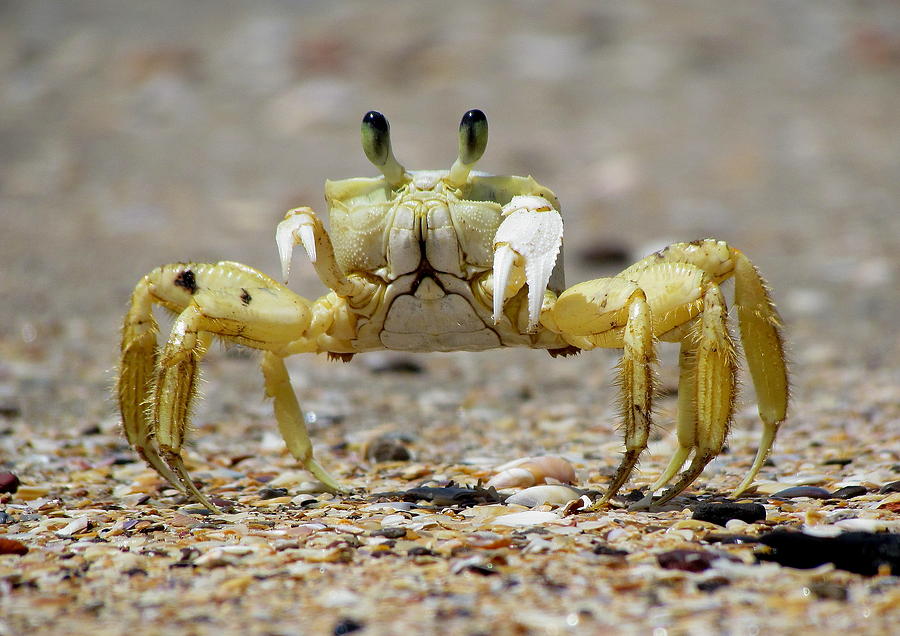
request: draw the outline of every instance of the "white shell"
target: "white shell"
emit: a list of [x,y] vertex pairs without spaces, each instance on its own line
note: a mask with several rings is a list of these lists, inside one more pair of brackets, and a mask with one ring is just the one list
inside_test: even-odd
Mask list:
[[490,521],[492,525],[501,525],[513,527],[523,527],[543,524],[552,521],[558,520],[559,516],[553,512],[537,511],[526,511],[515,513],[499,516]]
[[540,485],[527,488],[507,498],[506,503],[521,505],[531,508],[545,504],[562,505],[579,498],[581,493],[574,489],[563,485]]

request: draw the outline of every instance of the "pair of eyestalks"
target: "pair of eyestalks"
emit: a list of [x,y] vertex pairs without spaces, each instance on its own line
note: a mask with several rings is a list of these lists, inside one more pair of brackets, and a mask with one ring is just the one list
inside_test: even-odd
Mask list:
[[[382,113],[373,110],[366,113],[362,120],[361,131],[362,146],[367,157],[383,174],[387,182],[393,186],[399,186],[407,180],[407,172],[394,156],[390,138],[390,125]],[[458,157],[449,171],[448,180],[452,183],[460,185],[465,183],[471,170],[484,153],[488,138],[488,129],[486,115],[480,109],[471,109],[464,114],[459,125],[458,142]]]

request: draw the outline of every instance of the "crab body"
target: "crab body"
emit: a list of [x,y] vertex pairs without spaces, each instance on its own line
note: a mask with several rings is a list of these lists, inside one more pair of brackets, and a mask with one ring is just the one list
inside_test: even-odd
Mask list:
[[[387,349],[423,352],[440,351],[478,351],[507,346],[522,346],[543,348],[566,347],[566,343],[556,335],[523,333],[506,318],[494,325],[491,308],[480,289],[490,278],[494,255],[493,240],[503,219],[502,207],[518,194],[528,193],[556,199],[554,195],[531,178],[503,177],[475,174],[459,188],[449,182],[449,171],[410,171],[408,182],[394,192],[384,179],[359,178],[325,183],[335,261],[342,272],[366,272],[376,288],[377,302],[349,308],[357,318],[353,352]],[[550,285],[560,292],[562,284]]]
[[[340,484],[317,463],[283,359],[296,353],[323,353],[346,360],[357,353],[382,349],[409,351],[475,351],[514,346],[548,349],[553,356],[598,348],[621,348],[620,378],[626,453],[597,507],[609,501],[628,478],[646,446],[650,431],[657,339],[681,344],[677,426],[678,448],[640,507],[653,504],[653,492],[668,484],[691,456],[691,462],[657,502],[667,501],[688,487],[723,447],[734,409],[737,361],[720,282],[735,278],[735,302],[745,354],[758,397],[763,433],[756,459],[736,492],[746,490],[761,467],[787,410],[788,384],[779,319],[764,281],[742,251],[714,239],[674,244],[642,260],[616,276],[588,281],[565,289],[561,260],[563,225],[557,196],[530,177],[493,176],[471,170],[487,142],[487,122],[480,110],[465,114],[460,126],[458,158],[449,171],[406,171],[394,158],[386,119],[374,110],[363,118],[363,148],[382,176],[329,181],[325,191],[331,225],[330,234],[310,207],[291,209],[275,231],[284,280],[288,280],[294,246],[301,245],[330,292],[311,302],[269,277],[241,263],[179,263],[156,268],[138,283],[124,324],[118,395],[126,438],[153,468],[179,489],[215,510],[189,477],[181,456],[201,360],[214,336],[264,351],[261,369],[280,430],[291,453],[330,490],[342,491]],[[178,314],[169,339],[161,352],[156,345],[155,303]]]

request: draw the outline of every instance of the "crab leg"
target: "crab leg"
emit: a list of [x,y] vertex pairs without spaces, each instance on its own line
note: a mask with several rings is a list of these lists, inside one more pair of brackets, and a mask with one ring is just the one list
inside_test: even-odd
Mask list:
[[156,363],[156,335],[158,325],[152,313],[152,305],[155,299],[152,289],[165,268],[160,268],[140,281],[132,295],[130,310],[126,316],[122,334],[120,370],[116,390],[126,439],[143,459],[170,483],[183,490],[178,480],[159,455],[148,434],[148,423],[146,409],[152,384],[151,379]]
[[759,415],[763,423],[763,434],[753,465],[745,478],[733,493],[735,497],[745,491],[756,477],[771,449],[777,430],[786,417],[789,394],[789,390],[783,340],[780,331],[781,322],[764,281],[757,270],[741,251],[732,249],[735,265],[735,299],[744,351],[757,395]]
[[[733,413],[736,390],[736,356],[727,325],[727,309],[719,287],[712,282],[704,294],[703,301],[704,307],[698,327],[699,331],[696,352],[687,370],[686,387],[692,389],[696,412],[695,431],[692,436],[688,428],[692,425],[689,419],[690,409],[679,420],[679,448],[662,477],[660,487],[670,480],[669,471],[675,463],[680,467],[691,448],[684,443],[692,440],[694,455],[690,465],[655,504],[660,505],[666,503],[687,488],[700,474],[708,463],[720,453],[725,441]],[[689,333],[684,338],[692,339],[695,334]],[[655,488],[646,497],[651,498]]]
[[605,504],[616,494],[633,470],[642,452],[646,449],[651,425],[652,398],[654,391],[654,368],[656,361],[650,309],[643,291],[637,289],[629,300],[628,317],[623,336],[623,355],[620,363],[621,397],[626,452],[607,490],[597,505]]
[[266,395],[274,400],[274,411],[280,432],[291,454],[331,492],[337,493],[346,490],[314,459],[312,447],[305,424],[304,416],[292,387],[288,373],[282,358],[267,350],[263,355],[261,366],[265,381]]
[[[181,457],[191,404],[195,396],[199,364],[213,336],[221,336],[231,341],[273,353],[262,362],[268,394],[275,398],[276,417],[291,452],[329,488],[337,490],[336,483],[313,459],[300,410],[279,356],[296,351],[317,351],[311,329],[314,305],[263,274],[237,263],[224,262],[216,264],[178,264],[161,267],[148,274],[137,286],[124,329],[119,398],[127,438],[164,478],[211,509],[216,507],[193,485]],[[155,322],[150,311],[154,302],[179,313],[168,341],[159,356],[155,352]],[[320,310],[329,315],[333,308],[326,302]],[[151,405],[146,414],[143,405],[146,401]]]

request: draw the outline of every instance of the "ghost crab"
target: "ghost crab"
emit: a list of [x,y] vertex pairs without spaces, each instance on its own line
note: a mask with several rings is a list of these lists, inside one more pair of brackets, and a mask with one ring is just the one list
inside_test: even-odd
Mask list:
[[[291,209],[275,231],[285,282],[288,278],[293,248],[301,244],[329,293],[312,302],[259,271],[235,262],[167,264],[148,273],[136,286],[123,327],[118,398],[127,440],[163,478],[210,509],[217,509],[192,482],[181,457],[200,362],[214,336],[263,351],[261,364],[266,394],[274,400],[275,417],[290,453],[330,491],[342,492],[340,485],[316,460],[283,359],[296,353],[323,353],[346,361],[357,353],[381,349],[413,351],[474,351],[517,346],[546,349],[553,357],[601,347],[623,349],[619,373],[626,452],[598,506],[608,503],[629,477],[648,441],[654,392],[655,340],[681,344],[676,451],[642,504],[665,503],[688,487],[723,447],[734,410],[737,360],[720,283],[733,277],[742,344],[757,394],[763,430],[755,461],[734,494],[746,491],[762,466],[787,411],[788,383],[779,319],[763,278],[743,253],[721,241],[711,239],[670,245],[612,277],[583,282],[565,290],[560,255],[563,224],[556,195],[530,177],[489,175],[471,170],[487,146],[487,120],[479,109],[465,113],[459,128],[459,155],[450,170],[408,171],[393,157],[387,120],[378,112],[367,112],[362,123],[362,146],[381,176],[326,182],[325,191],[331,223],[331,237],[311,207]],[[178,314],[163,351],[157,352],[154,303]],[[654,503],[653,493],[670,483],[693,452],[692,462]]]

